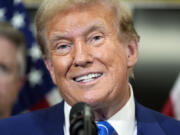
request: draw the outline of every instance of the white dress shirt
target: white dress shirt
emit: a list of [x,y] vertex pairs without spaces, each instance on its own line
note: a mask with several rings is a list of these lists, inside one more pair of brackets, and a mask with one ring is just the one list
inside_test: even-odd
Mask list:
[[[130,97],[127,103],[115,114],[110,118],[107,121],[111,124],[118,134],[119,135],[137,135],[137,122],[135,116],[135,104],[133,92],[131,85],[129,83],[130,91]],[[66,135],[70,135],[69,130],[70,127],[69,116],[71,108],[72,107],[65,102],[64,107],[65,120],[64,125],[64,134]]]

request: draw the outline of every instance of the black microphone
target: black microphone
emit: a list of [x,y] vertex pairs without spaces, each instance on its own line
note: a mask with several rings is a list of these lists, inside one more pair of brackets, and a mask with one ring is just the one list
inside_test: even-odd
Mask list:
[[78,102],[80,103],[75,104],[72,108],[70,112],[70,135],[96,135],[98,134],[96,124],[95,125],[94,115],[92,109],[90,105],[82,102]]

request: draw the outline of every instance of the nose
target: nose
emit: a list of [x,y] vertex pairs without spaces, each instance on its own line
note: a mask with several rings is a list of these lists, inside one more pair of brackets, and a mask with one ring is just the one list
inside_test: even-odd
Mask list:
[[90,48],[89,48],[87,44],[86,44],[82,41],[78,41],[75,45],[74,56],[74,60],[73,62],[74,66],[79,67],[85,67],[91,64],[92,64],[93,60],[93,59]]

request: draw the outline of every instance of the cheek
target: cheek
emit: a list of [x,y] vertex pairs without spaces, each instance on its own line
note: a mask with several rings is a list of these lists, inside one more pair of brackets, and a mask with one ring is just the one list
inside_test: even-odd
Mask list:
[[115,43],[110,42],[108,43],[107,43],[102,47],[96,49],[93,53],[95,55],[96,59],[98,59],[102,63],[108,68],[112,67],[113,68],[118,67],[119,65],[119,69],[122,65],[122,67],[127,65],[127,59],[125,49],[123,46],[123,45]]
[[55,73],[53,73],[56,79],[57,82],[60,78],[65,78],[69,69],[70,65],[71,67],[72,59],[68,56],[52,56],[52,60],[53,72]]
[[2,84],[1,83],[0,92],[0,97],[3,99],[7,102],[12,102],[10,101],[14,102],[15,98],[16,100],[17,95],[19,92],[19,90],[17,86],[17,83],[13,82],[7,82]]
[[110,77],[111,84],[116,84],[123,83],[127,80],[126,75],[127,77],[127,58],[125,50],[123,46],[123,45],[117,44],[113,46],[113,44],[109,44],[101,50],[98,51],[101,53],[95,53],[99,60],[105,67],[107,72],[109,73]]

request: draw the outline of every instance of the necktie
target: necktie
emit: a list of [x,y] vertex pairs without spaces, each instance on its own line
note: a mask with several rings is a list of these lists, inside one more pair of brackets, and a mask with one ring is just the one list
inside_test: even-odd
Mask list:
[[98,130],[98,135],[118,135],[114,128],[107,122],[105,121],[99,121],[95,124],[97,124]]

